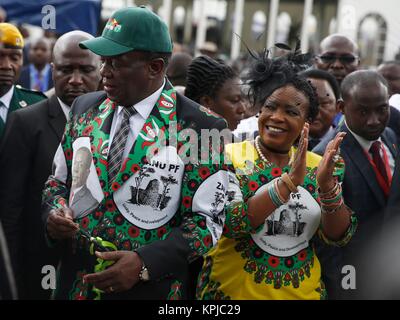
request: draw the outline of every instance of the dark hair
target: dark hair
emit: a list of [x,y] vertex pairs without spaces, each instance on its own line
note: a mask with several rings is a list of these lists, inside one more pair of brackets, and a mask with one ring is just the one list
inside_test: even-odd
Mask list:
[[344,100],[349,98],[350,94],[354,87],[358,86],[363,87],[367,87],[373,84],[380,83],[384,85],[384,86],[388,88],[388,83],[386,79],[382,75],[375,71],[371,70],[359,70],[353,72],[346,76],[342,82],[341,87],[342,96]]
[[340,89],[339,85],[335,77],[326,71],[318,69],[307,69],[307,70],[300,72],[299,75],[304,77],[307,78],[324,80],[328,82],[336,98],[337,101],[341,98]]
[[210,96],[211,98],[215,98],[217,93],[226,81],[226,80],[235,78],[237,75],[230,66],[229,66],[221,60],[215,60],[207,56],[200,56],[195,58],[189,66],[187,72],[187,79],[185,92],[185,96],[199,103],[202,96]]
[[269,58],[270,50],[265,50],[260,56],[249,50],[250,53],[254,60],[245,81],[250,86],[249,94],[249,98],[253,105],[263,105],[266,99],[276,90],[287,85],[292,85],[298,90],[302,92],[309,99],[309,111],[307,117],[309,121],[313,121],[319,112],[319,105],[315,89],[306,78],[298,74],[300,72],[311,66],[311,54],[300,54],[300,41],[298,41],[294,50],[283,44],[276,44],[277,47],[284,50],[290,50],[289,53],[274,59]]

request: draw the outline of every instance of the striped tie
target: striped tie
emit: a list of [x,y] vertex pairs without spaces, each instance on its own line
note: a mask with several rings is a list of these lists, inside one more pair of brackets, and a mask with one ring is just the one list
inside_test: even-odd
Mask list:
[[5,120],[3,120],[2,114],[4,113],[5,117],[7,115],[7,111],[8,111],[6,107],[2,101],[0,101],[0,130],[4,125],[5,127]]
[[128,134],[130,129],[129,120],[130,117],[137,113],[136,109],[133,106],[128,108],[123,108],[123,118],[119,129],[115,135],[112,142],[108,155],[108,173],[109,183],[112,183],[116,177],[121,167],[123,153],[124,153],[126,143]]

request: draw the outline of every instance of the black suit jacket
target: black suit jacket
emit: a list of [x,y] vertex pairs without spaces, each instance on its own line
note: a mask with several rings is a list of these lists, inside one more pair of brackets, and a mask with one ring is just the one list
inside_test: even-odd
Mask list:
[[0,220],[0,300],[9,300],[18,298],[17,293],[12,267],[11,265],[7,243],[2,226]]
[[390,193],[385,214],[385,220],[389,223],[390,223],[392,219],[397,219],[400,215],[400,153],[398,153],[395,163],[395,167],[392,182]]
[[[22,68],[20,76],[18,83],[19,84],[23,87],[29,89],[31,89],[31,82],[30,69],[29,65],[26,66]],[[48,82],[48,89],[46,90],[52,89],[54,85],[53,84],[51,68],[50,67]]]
[[[349,244],[342,248],[336,248],[332,249],[324,246],[319,248],[319,256],[321,260],[323,276],[329,278],[336,277],[337,291],[332,294],[339,294],[338,298],[351,298],[360,297],[361,292],[350,290],[345,291],[340,289],[341,274],[342,266],[347,265],[351,265],[355,266],[357,271],[361,274],[363,267],[359,262],[359,258],[358,254],[365,250],[369,239],[373,236],[381,232],[384,220],[384,213],[387,201],[383,192],[379,185],[373,169],[362,148],[355,138],[349,131],[345,125],[339,130],[347,133],[341,145],[341,154],[345,163],[345,173],[342,186],[343,190],[343,195],[346,205],[353,210],[357,217],[358,221],[358,228]],[[383,141],[390,150],[394,158],[397,156],[397,139],[395,134],[390,128],[386,128],[381,137]],[[317,151],[322,155],[326,146],[329,141],[325,140],[325,145],[319,145]],[[364,284],[358,283],[357,289],[362,290]],[[332,285],[330,280],[325,281]]]
[[390,108],[390,116],[389,121],[387,126],[393,130],[397,137],[397,139],[399,142],[400,144],[400,111],[394,107],[392,105]]
[[65,127],[66,119],[55,95],[49,99],[11,113],[8,120],[0,149],[0,216],[10,248],[11,257],[19,289],[20,298],[37,299],[49,298],[50,291],[41,289],[41,280],[43,276],[41,270],[44,265],[56,265],[57,259],[53,251],[48,249],[44,237],[43,225],[41,221],[41,194],[46,180],[51,172],[53,158],[62,136]]

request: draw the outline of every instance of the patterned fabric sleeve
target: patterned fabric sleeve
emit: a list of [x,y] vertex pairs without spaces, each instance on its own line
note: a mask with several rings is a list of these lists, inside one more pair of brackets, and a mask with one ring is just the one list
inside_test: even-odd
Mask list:
[[[318,231],[318,235],[326,244],[339,247],[345,246],[350,240],[355,232],[357,228],[358,222],[357,224],[357,219],[354,213],[350,208],[346,206],[347,209],[352,213],[349,226],[342,238],[336,241],[331,240],[326,237],[323,231],[322,221]],[[345,168],[344,160],[341,157],[336,163],[333,175],[335,176],[340,184],[342,183],[344,178]],[[317,199],[319,203],[319,199]]]
[[181,229],[183,233],[183,237],[188,241],[190,249],[188,260],[192,261],[198,257],[205,254],[216,244],[222,233],[223,225],[225,220],[224,209],[228,196],[228,175],[227,166],[224,162],[224,143],[220,140],[219,148],[211,145],[205,147],[199,148],[200,154],[200,159],[205,159],[204,155],[208,154],[207,161],[200,161],[194,164],[190,163],[186,165],[183,181],[181,209],[182,217]]
[[243,194],[241,190],[239,182],[234,172],[231,170],[229,173],[229,183],[228,192],[229,196],[225,211],[226,218],[224,228],[223,235],[229,238],[236,238],[247,235],[250,233],[256,233],[263,228],[263,224],[256,228],[252,227],[249,219],[247,214],[248,208],[248,203],[244,199]]
[[[351,239],[355,232],[357,228],[357,219],[353,212],[351,216],[350,226],[349,226],[344,235],[342,238],[336,241],[331,240],[326,237],[322,230],[322,228],[319,229],[318,233],[320,237],[326,244],[338,247],[342,247],[346,245]],[[351,211],[347,206],[346,207]]]

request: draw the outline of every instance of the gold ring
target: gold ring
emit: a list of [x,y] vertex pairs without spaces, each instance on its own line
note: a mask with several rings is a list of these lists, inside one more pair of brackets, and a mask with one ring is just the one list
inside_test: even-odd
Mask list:
[[111,286],[110,285],[109,290],[111,293],[114,292],[114,288]]

